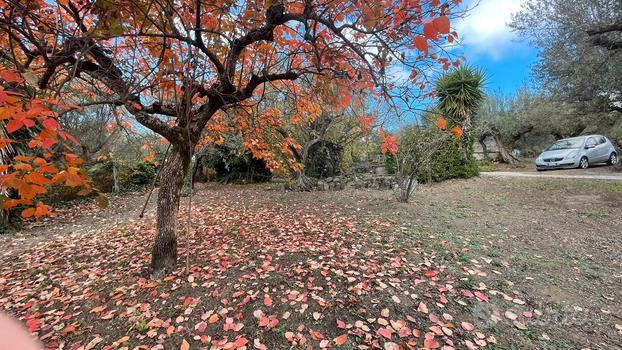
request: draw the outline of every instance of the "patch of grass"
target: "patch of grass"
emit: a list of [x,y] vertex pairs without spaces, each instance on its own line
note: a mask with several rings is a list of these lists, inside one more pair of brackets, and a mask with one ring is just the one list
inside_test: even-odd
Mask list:
[[35,268],[30,270],[30,277],[34,277],[40,274],[46,274],[49,270],[47,269]]
[[140,319],[135,325],[135,329],[139,331],[141,333],[143,333],[149,330],[148,322],[143,319]]
[[478,167],[480,172],[491,172],[495,171],[495,169],[494,165],[490,164],[480,164]]
[[597,219],[605,219],[609,218],[609,215],[607,213],[595,212],[579,212],[578,214],[579,216],[583,216],[588,218]]
[[475,287],[475,283],[472,279],[466,278],[462,278],[457,282],[456,287],[459,289],[465,289],[470,290],[474,288]]

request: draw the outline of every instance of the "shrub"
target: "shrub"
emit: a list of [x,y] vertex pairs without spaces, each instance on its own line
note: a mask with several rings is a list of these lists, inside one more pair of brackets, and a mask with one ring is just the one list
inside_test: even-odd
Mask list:
[[137,186],[141,186],[148,185],[152,184],[155,178],[157,173],[157,169],[154,164],[145,162],[139,162],[134,168],[129,180],[130,184]]
[[92,166],[88,171],[94,187],[100,190],[100,191],[108,193],[113,191],[114,183],[112,162],[108,161],[98,163]]
[[204,156],[199,159],[199,165],[202,169],[203,174],[210,172],[204,168],[212,169],[216,172],[218,180],[224,182],[247,183],[251,182],[256,183],[260,183],[270,181],[272,174],[264,161],[253,157],[251,153],[247,152],[238,153],[236,150],[228,148],[224,146],[217,146],[209,149]]
[[[157,174],[157,168],[153,164],[142,161],[137,163],[129,165],[121,162],[115,164],[117,172],[117,181],[120,190],[132,190],[138,187],[152,184]],[[89,175],[95,188],[105,193],[112,192],[114,187],[113,166],[112,162],[106,161],[107,162],[98,163],[92,166],[89,170]]]
[[341,172],[341,163],[343,151],[343,148],[339,145],[330,141],[323,140],[318,142],[309,148],[308,155],[305,164],[305,175],[315,178],[322,179],[339,175]]
[[388,156],[385,162],[385,166],[388,172],[394,174],[398,172],[405,174],[414,172],[416,179],[420,182],[426,182],[430,179],[435,182],[439,182],[457,178],[470,178],[479,175],[479,168],[473,152],[474,141],[472,137],[456,138],[434,127],[408,128],[403,131],[397,156]]
[[[431,159],[432,181],[439,182],[459,178],[468,179],[479,175],[479,168],[473,152],[473,147],[474,143],[472,137],[464,137],[464,139],[454,139],[447,143],[443,147],[439,149],[432,155]],[[422,181],[427,178],[427,174],[419,174],[418,178]]]

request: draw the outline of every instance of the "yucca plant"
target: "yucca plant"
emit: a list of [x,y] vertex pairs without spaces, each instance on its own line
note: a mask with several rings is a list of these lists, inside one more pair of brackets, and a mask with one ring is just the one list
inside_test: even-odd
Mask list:
[[485,84],[485,75],[482,70],[469,66],[461,66],[438,78],[436,85],[436,89],[438,101],[437,110],[447,118],[461,124],[462,129],[466,132],[470,129],[471,124],[472,114],[479,108],[485,97],[485,93],[483,89]]

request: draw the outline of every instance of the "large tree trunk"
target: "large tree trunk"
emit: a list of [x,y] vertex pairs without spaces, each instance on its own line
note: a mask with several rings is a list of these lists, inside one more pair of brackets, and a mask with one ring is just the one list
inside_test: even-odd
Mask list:
[[482,150],[484,158],[485,161],[489,161],[490,159],[488,152],[488,150],[485,140],[486,142],[487,135],[483,135],[485,136],[479,138],[478,141],[478,142],[482,148]]
[[511,164],[509,165],[516,166],[518,163],[518,159],[508,151],[505,147],[502,142],[499,134],[497,133],[493,133],[493,137],[497,146],[500,155],[502,159],[506,164]]
[[172,147],[171,152],[161,171],[161,182],[158,194],[157,205],[157,232],[152,251],[152,257],[151,266],[153,278],[159,278],[171,272],[175,269],[177,258],[177,218],[179,210],[180,196],[184,178],[189,166],[189,158],[182,155],[177,147]]
[[303,146],[302,151],[298,156],[298,160],[302,165],[302,169],[298,173],[297,180],[301,191],[310,191],[317,183],[317,179],[312,178],[306,175],[305,167],[307,163],[309,152],[312,146],[319,142],[322,139],[319,137],[308,142]]

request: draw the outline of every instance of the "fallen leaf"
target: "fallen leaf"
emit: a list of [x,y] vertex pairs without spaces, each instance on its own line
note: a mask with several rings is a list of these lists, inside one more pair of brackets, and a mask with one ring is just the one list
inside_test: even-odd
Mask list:
[[382,336],[388,339],[391,339],[392,337],[392,332],[390,329],[386,328],[381,328],[377,330],[377,333]]
[[471,331],[475,329],[475,326],[472,324],[468,322],[462,322],[461,324],[462,328],[468,331]]
[[334,339],[335,344],[338,345],[342,345],[346,343],[348,339],[348,334],[346,333],[347,334],[343,334],[335,338]]
[[516,314],[511,311],[510,312],[509,310],[504,313],[505,317],[511,320],[515,320],[519,317]]

